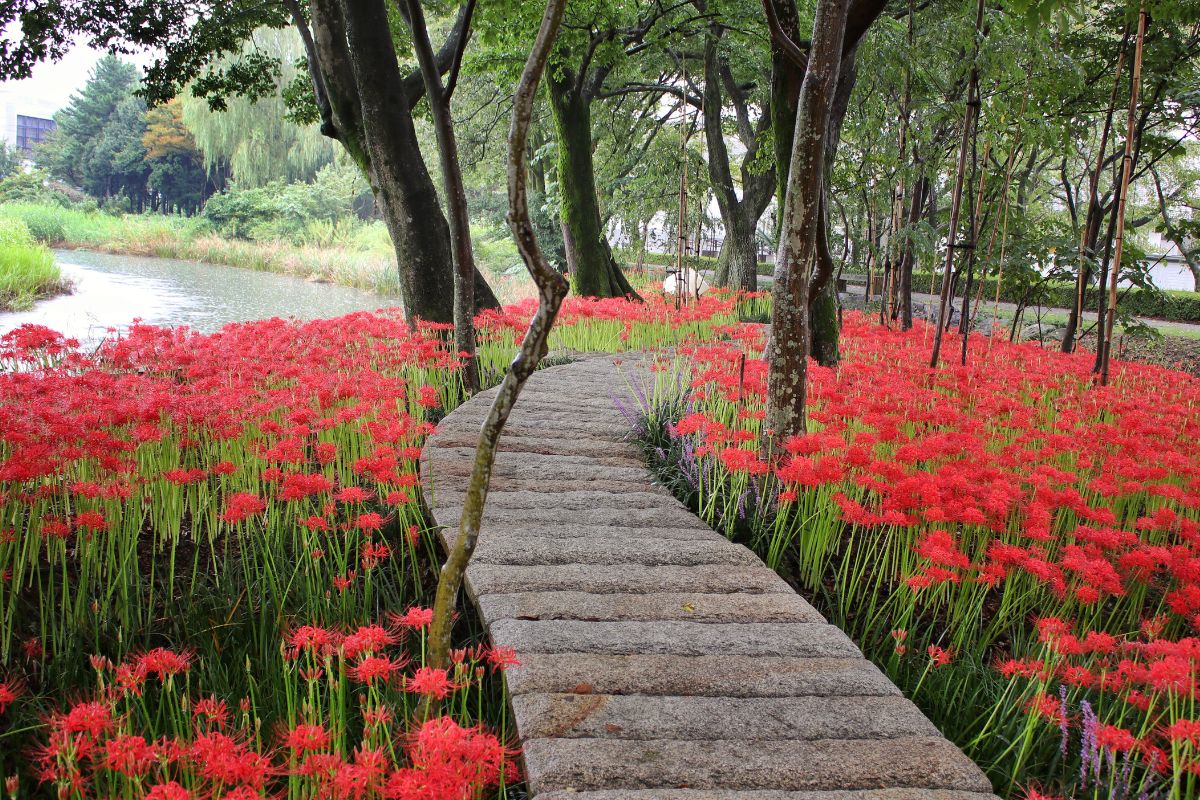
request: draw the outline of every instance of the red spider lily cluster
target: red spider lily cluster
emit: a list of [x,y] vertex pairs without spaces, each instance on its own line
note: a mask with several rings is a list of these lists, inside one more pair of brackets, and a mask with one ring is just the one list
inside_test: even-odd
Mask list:
[[[113,335],[91,354],[49,329],[29,325],[0,337],[0,773],[30,792],[56,787],[63,796],[194,797],[476,797],[488,785],[501,795],[513,774],[508,751],[478,724],[498,716],[496,671],[515,661],[509,652],[460,651],[453,671],[423,665],[423,632],[440,556],[421,513],[417,457],[435,422],[463,399],[459,361],[443,325],[411,328],[396,310],[307,322],[275,319],[227,326],[213,335],[140,325]],[[712,336],[714,314],[725,325],[735,320],[735,301],[715,299],[679,314],[661,300],[642,305],[571,300],[552,346],[579,350],[632,347],[651,340],[673,343]],[[482,315],[484,376],[502,372],[527,309]],[[36,758],[43,789],[30,777],[24,745],[34,736],[44,743]]]
[[[348,797],[378,796],[468,798],[513,776],[498,740],[475,725],[485,655],[464,653],[454,674],[437,676],[417,668],[422,631],[429,613],[417,607],[387,627],[365,623],[380,607],[405,608],[427,592],[431,557],[417,501],[417,456],[436,414],[460,400],[458,362],[434,326],[412,330],[398,314],[380,312],[305,323],[276,320],[229,326],[213,336],[138,325],[86,355],[51,331],[24,327],[0,340],[0,579],[0,663],[11,678],[0,681],[0,751],[13,754],[41,726],[36,772],[62,796],[248,797],[285,788],[295,796]],[[336,736],[298,761],[272,732],[275,720],[326,726]],[[81,656],[92,652],[96,691],[63,709],[61,690],[88,685],[75,676]],[[288,653],[297,631],[312,630],[315,618],[331,621],[318,635],[329,647],[317,656]],[[461,705],[452,717],[413,718],[420,692]],[[0,764],[6,773],[20,766],[4,755]]]
[[281,643],[287,655],[280,679],[289,699],[284,722],[265,730],[252,696],[232,705],[224,699],[192,692],[193,656],[159,647],[114,665],[103,658],[93,658],[97,687],[92,696],[48,715],[46,740],[32,752],[38,780],[55,788],[58,797],[123,797],[240,800],[274,795],[285,785],[290,796],[359,800],[474,800],[486,789],[515,779],[514,752],[479,725],[464,726],[451,715],[421,716],[419,698],[444,700],[477,683],[489,667],[498,670],[513,662],[512,654],[483,648],[455,651],[453,671],[424,667],[408,672],[408,653],[395,651],[404,638],[424,629],[429,610],[417,608],[385,625],[372,624],[348,630],[301,625]]
[[[766,375],[761,332],[747,325],[724,341],[687,348],[686,400],[679,400],[671,365],[663,364],[658,403],[669,433],[658,457],[673,462],[677,480],[711,523],[748,540],[776,567],[827,603],[826,608],[902,685],[926,692],[920,700],[935,718],[958,719],[960,743],[1005,782],[1037,778],[1067,725],[1076,740],[1083,735],[1079,714],[1062,711],[1086,702],[1097,720],[1090,736],[1104,753],[1131,758],[1140,777],[1132,798],[1152,783],[1179,798],[1200,790],[1200,708],[1196,708],[1200,626],[1200,382],[1182,373],[1153,366],[1120,364],[1109,387],[1098,386],[1091,373],[1092,357],[971,337],[967,364],[928,369],[929,328],[890,331],[850,312],[843,333],[843,361],[835,370],[810,365],[810,432],[767,457],[760,450]],[[981,666],[992,670],[990,695],[976,690]],[[938,694],[949,704],[977,703],[977,708],[938,707]],[[1066,768],[1063,786],[1080,788]],[[1060,702],[1058,686],[1066,687],[1069,703]]]

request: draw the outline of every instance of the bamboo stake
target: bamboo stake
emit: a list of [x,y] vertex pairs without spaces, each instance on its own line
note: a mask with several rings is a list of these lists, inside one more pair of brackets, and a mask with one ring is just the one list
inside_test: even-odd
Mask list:
[[951,276],[954,262],[954,252],[957,245],[954,240],[957,230],[965,177],[967,155],[979,106],[978,87],[979,78],[978,53],[983,31],[985,5],[984,0],[978,0],[975,27],[975,42],[970,73],[963,131],[958,160],[956,180],[952,197],[951,212],[947,236],[946,257],[939,306],[939,313],[929,367],[935,368],[938,363],[944,330],[947,326],[947,313],[949,304]]
[[1097,152],[1096,163],[1089,182],[1088,204],[1080,234],[1079,260],[1074,311],[1076,323],[1069,343],[1064,340],[1064,350],[1072,353],[1080,339],[1083,326],[1082,314],[1084,307],[1087,245],[1092,233],[1093,212],[1095,211],[1095,225],[1097,232],[1102,217],[1097,209],[1098,203],[1098,184],[1103,168],[1121,74],[1124,66],[1125,52],[1129,31],[1127,26],[1120,46],[1109,104]]
[[1109,297],[1100,372],[1100,385],[1107,385],[1110,366],[1112,335],[1116,315],[1117,289],[1124,237],[1124,226],[1128,188],[1133,166],[1133,150],[1140,85],[1144,42],[1147,19],[1146,5],[1143,0],[1139,14],[1139,20],[1134,59],[1131,91],[1127,122],[1127,129],[1117,213],[1115,248],[1110,271]]

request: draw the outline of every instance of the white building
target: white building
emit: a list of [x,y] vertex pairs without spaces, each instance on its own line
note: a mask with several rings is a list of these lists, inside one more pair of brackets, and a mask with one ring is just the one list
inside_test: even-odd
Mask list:
[[23,150],[26,156],[30,155],[34,146],[54,129],[53,116],[59,105],[52,100],[35,96],[28,93],[0,87],[0,141],[10,148]]

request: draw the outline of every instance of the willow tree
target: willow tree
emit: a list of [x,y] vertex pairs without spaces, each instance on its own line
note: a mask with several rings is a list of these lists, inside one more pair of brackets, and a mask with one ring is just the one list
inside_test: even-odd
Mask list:
[[185,91],[180,98],[183,120],[204,156],[205,165],[210,173],[227,168],[231,178],[242,188],[257,188],[276,180],[288,182],[313,180],[318,170],[333,160],[336,145],[313,124],[294,124],[289,118],[290,111],[285,91],[302,72],[295,64],[305,55],[302,42],[295,29],[272,29],[263,27],[255,31],[239,52],[222,58],[216,65],[218,69],[230,69],[243,57],[258,53],[279,61],[279,71],[270,89],[252,98],[242,95],[226,97],[216,110],[203,98]]
[[[309,82],[295,97],[324,135],[338,142],[368,178],[395,249],[406,316],[448,323],[453,320],[453,267],[449,228],[419,146],[412,109],[425,91],[420,72],[403,69],[397,50],[408,45],[395,35],[386,0],[312,0],[305,7],[300,0],[201,0],[115,0],[103,3],[0,4],[0,28],[17,22],[21,38],[0,40],[0,77],[26,77],[37,62],[61,57],[77,41],[125,52],[147,49],[159,54],[146,73],[143,90],[151,104],[166,101],[188,86],[220,110],[229,96],[245,94],[253,98],[276,91],[281,59],[259,51],[244,52],[258,29],[295,27],[303,42]],[[436,58],[439,71],[448,70],[465,30],[465,6]],[[476,305],[495,306],[499,304],[479,272],[474,273]],[[221,59],[233,55],[233,62],[223,67]]]

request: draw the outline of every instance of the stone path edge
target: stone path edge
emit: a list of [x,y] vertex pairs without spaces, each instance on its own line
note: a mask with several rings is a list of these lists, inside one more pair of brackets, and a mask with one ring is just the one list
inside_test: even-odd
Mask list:
[[[540,371],[529,380],[501,442],[476,557],[467,571],[466,588],[496,646],[512,647],[522,664],[508,668],[506,680],[532,800],[996,800],[984,774],[936,729],[854,645],[750,551],[711,530],[651,478],[612,399],[628,384],[613,361],[632,367],[629,356],[599,355]],[[427,501],[445,547],[453,542],[478,432],[495,391],[480,393],[448,416],[426,443],[421,462]]]

